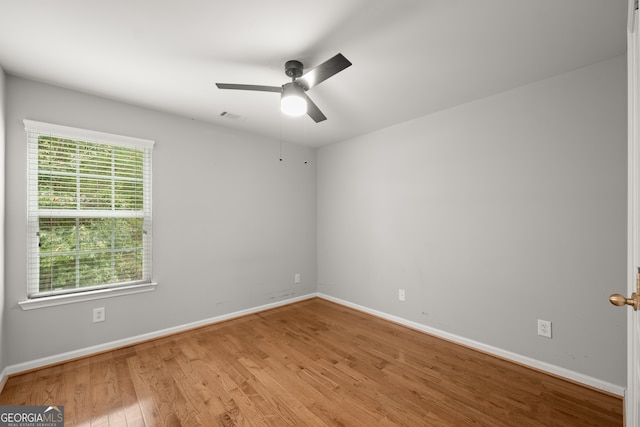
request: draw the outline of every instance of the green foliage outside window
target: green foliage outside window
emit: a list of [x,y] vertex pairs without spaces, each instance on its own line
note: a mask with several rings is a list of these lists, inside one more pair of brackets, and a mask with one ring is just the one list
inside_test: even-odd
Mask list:
[[116,146],[43,136],[38,137],[38,199],[39,221],[39,253],[40,261],[39,292],[141,280],[143,275],[143,236],[144,230],[143,207],[144,149]]

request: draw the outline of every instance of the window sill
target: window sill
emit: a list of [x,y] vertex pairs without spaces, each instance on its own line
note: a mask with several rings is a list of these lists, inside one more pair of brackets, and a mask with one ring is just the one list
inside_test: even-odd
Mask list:
[[103,289],[77,293],[30,299],[18,302],[22,310],[30,310],[50,307],[81,302],[140,293],[154,291],[157,286],[157,282],[148,283],[124,287]]

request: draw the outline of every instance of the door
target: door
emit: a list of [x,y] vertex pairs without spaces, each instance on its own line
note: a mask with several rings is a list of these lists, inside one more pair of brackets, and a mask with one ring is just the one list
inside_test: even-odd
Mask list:
[[628,298],[618,294],[610,296],[610,301],[614,304],[620,306],[628,305],[632,307],[627,313],[627,386],[625,396],[625,420],[627,426],[640,426],[640,36],[638,18],[638,0],[629,0],[627,37],[628,89],[628,260],[627,264],[628,268],[627,293],[632,296]]
[[627,426],[640,426],[640,37],[638,29],[638,0],[629,0],[627,47],[628,65],[628,264],[628,287],[627,291],[631,298],[626,298],[620,295],[611,295],[611,302],[617,305],[630,305],[633,309],[628,309],[627,316],[627,387],[625,395],[625,420]]

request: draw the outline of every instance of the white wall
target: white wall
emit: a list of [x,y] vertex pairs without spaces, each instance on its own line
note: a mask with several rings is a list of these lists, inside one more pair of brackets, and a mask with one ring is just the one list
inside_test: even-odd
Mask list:
[[[6,365],[14,365],[219,316],[316,292],[316,177],[315,150],[292,144],[283,145],[284,161],[280,163],[278,142],[150,110],[15,77],[7,76],[7,95],[6,283],[4,355]],[[17,303],[26,298],[26,140],[22,123],[24,118],[155,140],[156,144],[153,155],[153,277],[160,284],[154,292],[22,312]],[[106,307],[106,323],[92,323],[92,308]],[[295,273],[301,273],[302,284],[293,284]]]
[[[320,293],[621,386],[625,385],[625,311],[609,305],[608,294],[625,291],[626,233],[626,58],[618,57],[582,69],[320,149],[318,153],[318,289]],[[537,318],[553,321],[553,339],[537,337]],[[398,302],[398,288],[406,289],[406,302]]]

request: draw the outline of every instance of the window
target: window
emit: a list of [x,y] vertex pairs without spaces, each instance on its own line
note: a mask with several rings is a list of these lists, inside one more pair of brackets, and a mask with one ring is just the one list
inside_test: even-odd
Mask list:
[[39,122],[24,120],[28,137],[28,298],[34,298],[109,288],[130,287],[151,282],[151,154],[153,141],[96,132]]

